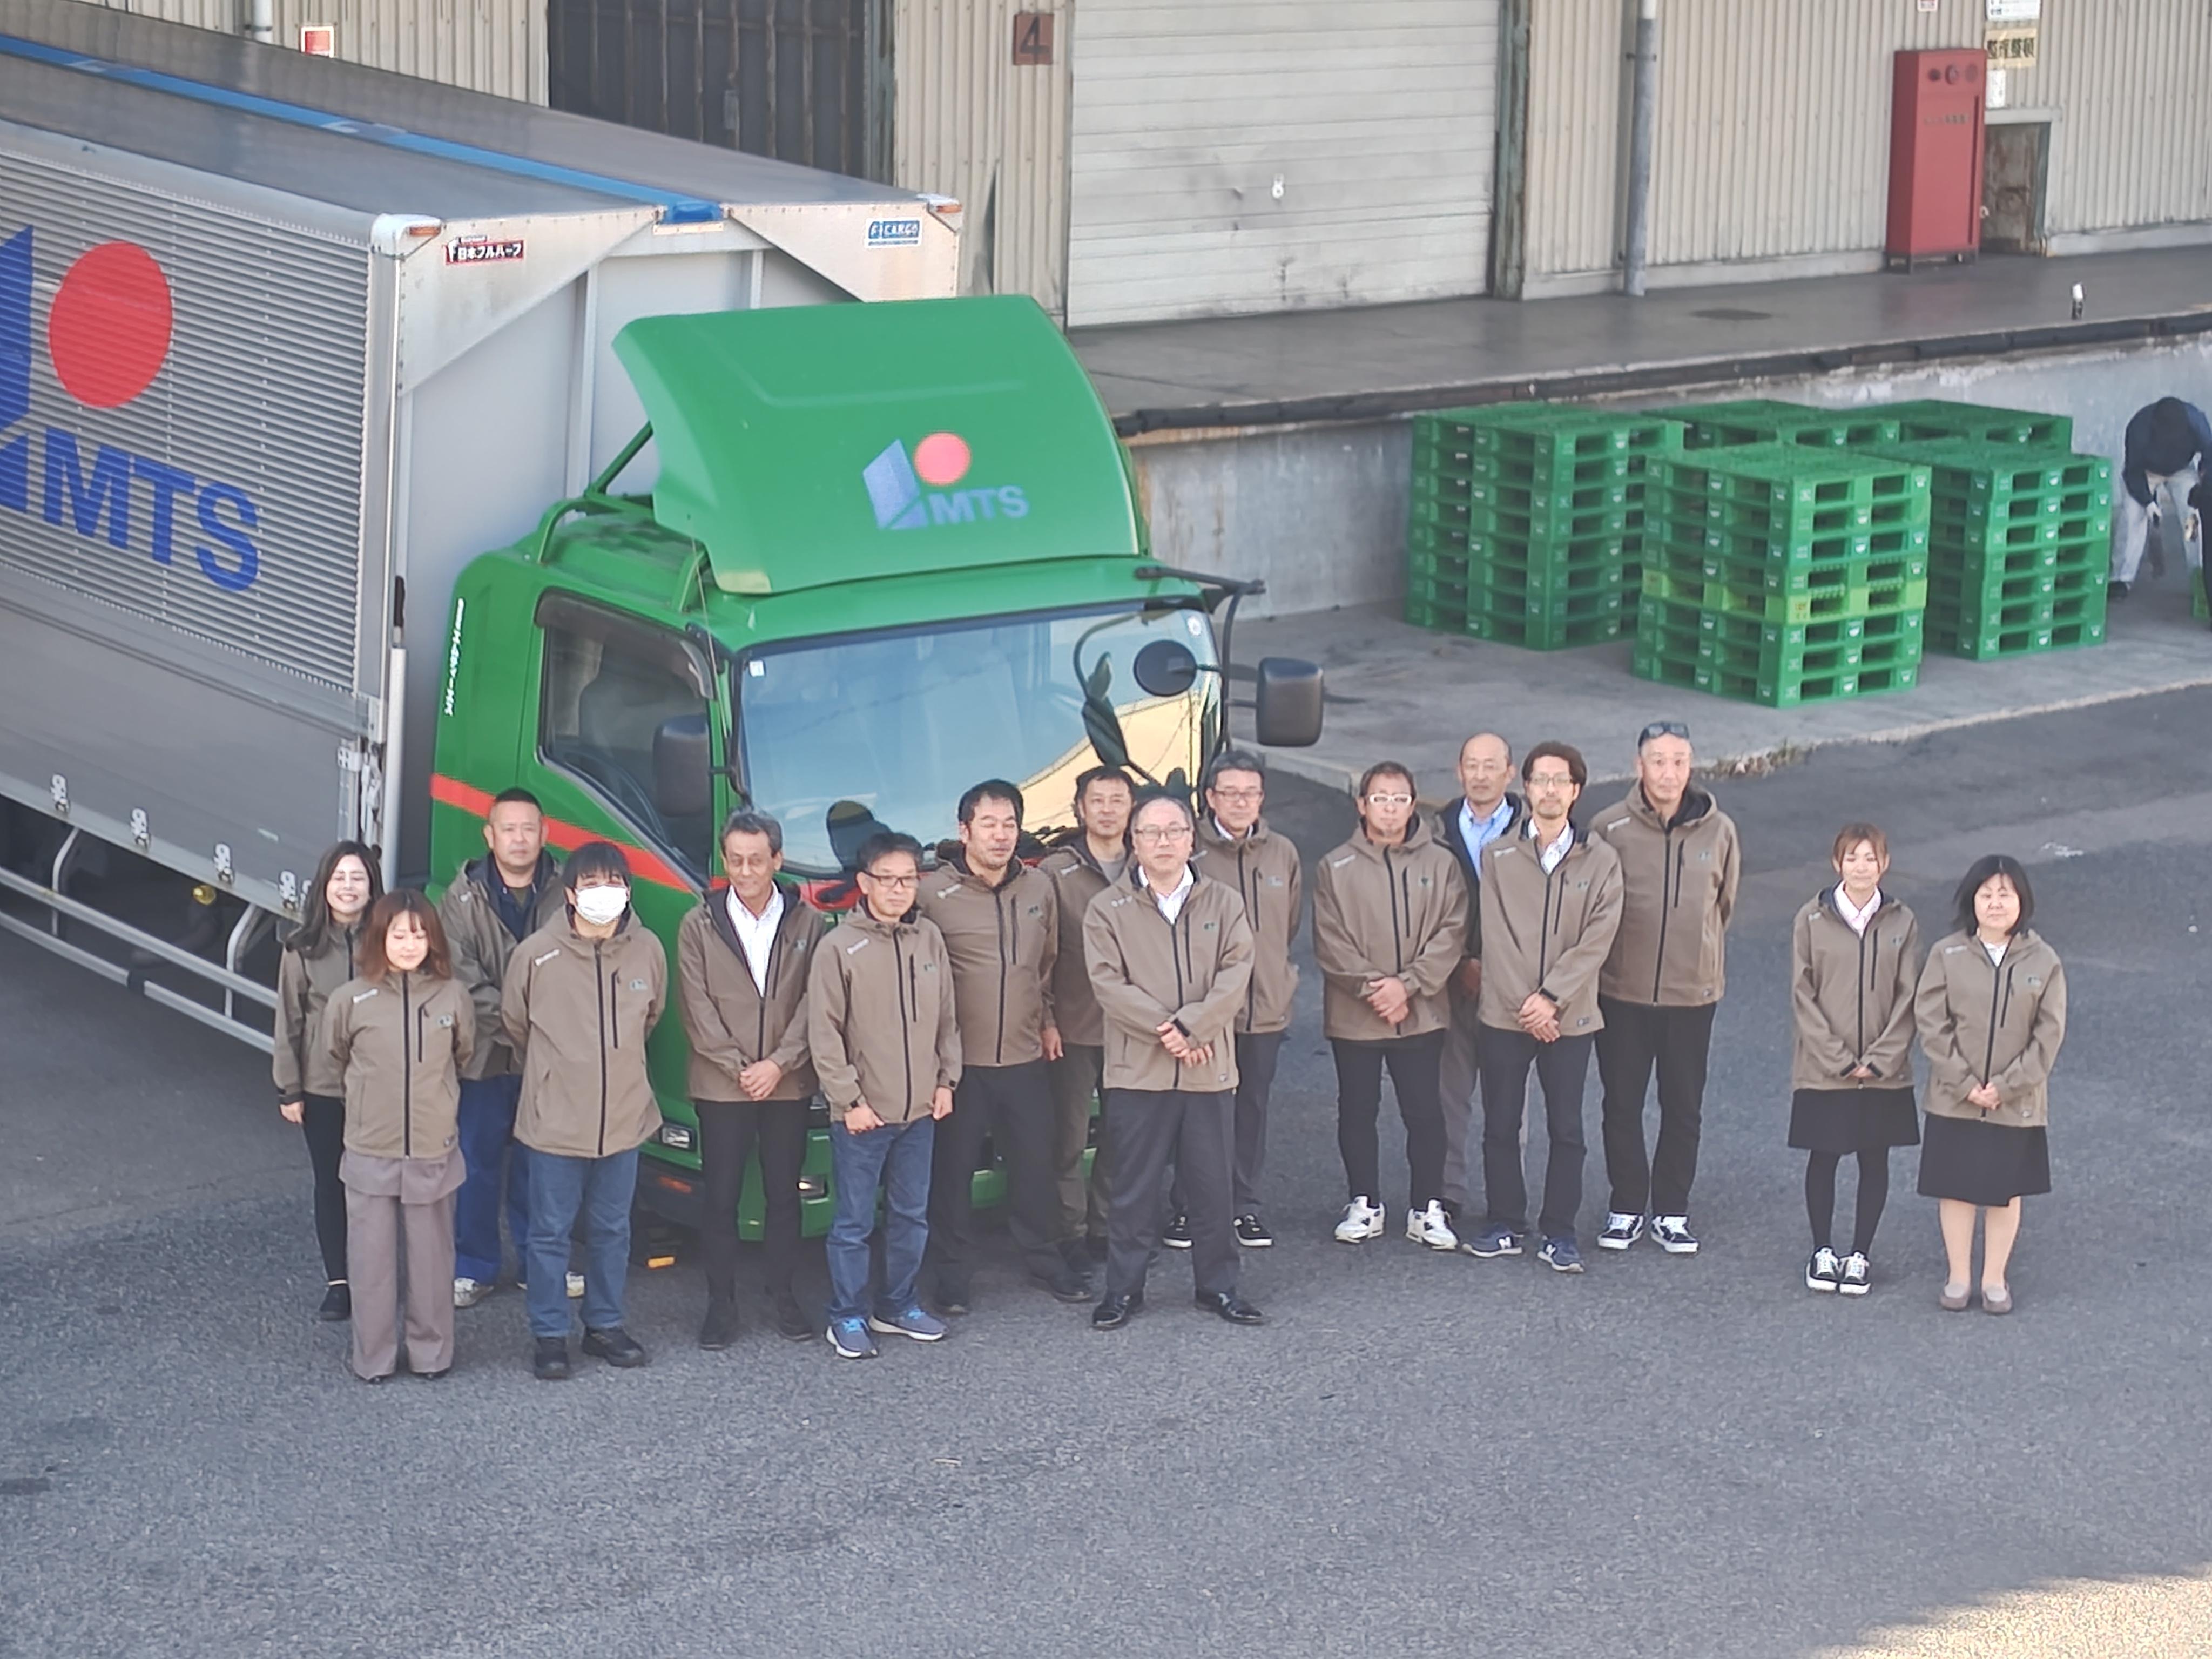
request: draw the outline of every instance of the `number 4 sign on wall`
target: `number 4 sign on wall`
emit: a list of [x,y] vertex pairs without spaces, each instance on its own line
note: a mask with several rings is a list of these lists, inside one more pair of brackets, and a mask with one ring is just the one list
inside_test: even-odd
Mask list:
[[1015,13],[1012,61],[1015,66],[1050,66],[1054,62],[1054,15],[1048,12],[1027,11]]

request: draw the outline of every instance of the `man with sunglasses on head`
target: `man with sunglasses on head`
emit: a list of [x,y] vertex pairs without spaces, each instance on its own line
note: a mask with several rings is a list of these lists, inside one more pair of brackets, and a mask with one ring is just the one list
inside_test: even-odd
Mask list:
[[[1598,986],[1604,1027],[1596,1042],[1603,1093],[1602,1132],[1612,1198],[1601,1248],[1627,1250],[1647,1229],[1664,1252],[1692,1255],[1699,1249],[1686,1214],[1696,1169],[1712,1024],[1724,987],[1725,936],[1738,890],[1739,846],[1736,827],[1706,791],[1692,783],[1693,753],[1686,725],[1665,720],[1644,726],[1637,741],[1637,781],[1621,804],[1596,816],[1594,833],[1612,847],[1621,864],[1624,893],[1621,923]],[[1647,1148],[1644,1121],[1646,1097],[1656,1068],[1660,1123],[1656,1148]]]
[[1386,760],[1367,769],[1355,796],[1359,830],[1321,861],[1316,872],[1314,921],[1315,956],[1324,979],[1324,1030],[1334,1052],[1338,1079],[1338,1133],[1350,1197],[1334,1237],[1354,1245],[1380,1237],[1384,1230],[1377,1140],[1382,1073],[1388,1067],[1405,1127],[1410,1182],[1406,1237],[1437,1251],[1457,1249],[1459,1242],[1441,1206],[1444,1135],[1438,1071],[1449,1016],[1446,985],[1462,964],[1468,891],[1456,860],[1419,820],[1413,779],[1407,766]]

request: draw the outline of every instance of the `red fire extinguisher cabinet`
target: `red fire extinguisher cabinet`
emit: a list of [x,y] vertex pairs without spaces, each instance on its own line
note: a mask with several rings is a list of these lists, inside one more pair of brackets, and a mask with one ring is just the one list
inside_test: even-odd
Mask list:
[[1908,270],[1927,264],[1971,262],[1978,253],[1983,186],[1986,57],[1980,50],[1899,51],[1894,58],[1887,254],[1887,264],[1892,270]]

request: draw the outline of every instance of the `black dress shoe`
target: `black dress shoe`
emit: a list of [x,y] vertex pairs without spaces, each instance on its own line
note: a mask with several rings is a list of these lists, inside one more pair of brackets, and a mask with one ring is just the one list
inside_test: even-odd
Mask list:
[[785,1339],[794,1341],[811,1341],[817,1334],[817,1324],[808,1317],[794,1297],[787,1294],[775,1298],[774,1315],[778,1334]]
[[619,1327],[609,1330],[586,1331],[580,1346],[586,1354],[600,1358],[610,1365],[622,1369],[635,1368],[646,1364],[647,1357],[641,1345]]
[[441,1380],[450,1375],[451,1366],[434,1370],[413,1373],[418,1379],[424,1382],[434,1382]]
[[945,1316],[954,1317],[964,1316],[971,1311],[972,1292],[969,1285],[963,1284],[940,1285],[934,1299],[937,1310]]
[[570,1363],[565,1340],[559,1338],[538,1338],[535,1344],[532,1364],[534,1376],[540,1381],[567,1380],[570,1376]]
[[1228,1322],[1245,1325],[1255,1325],[1262,1322],[1263,1316],[1260,1310],[1243,1300],[1233,1292],[1200,1292],[1194,1296],[1195,1304]]
[[1089,1301],[1093,1293],[1088,1275],[1070,1267],[1048,1278],[1040,1277],[1036,1281],[1054,1297],[1063,1303],[1075,1304]]
[[714,1351],[726,1350],[733,1343],[738,1330],[738,1315],[734,1303],[716,1301],[710,1304],[699,1334],[697,1344],[702,1350]]
[[1091,1318],[1093,1329],[1104,1330],[1120,1328],[1142,1307],[1143,1294],[1139,1291],[1127,1294],[1108,1293],[1097,1305]]
[[384,1382],[391,1374],[386,1373],[373,1376],[358,1377],[359,1381],[368,1385],[379,1385]]
[[349,1285],[344,1280],[330,1283],[317,1314],[318,1321],[324,1322],[344,1322],[349,1321],[351,1310]]

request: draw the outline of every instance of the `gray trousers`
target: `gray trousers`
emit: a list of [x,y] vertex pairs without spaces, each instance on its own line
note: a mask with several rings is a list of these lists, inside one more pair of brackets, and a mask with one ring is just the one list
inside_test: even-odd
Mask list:
[[1048,1084],[1057,1133],[1057,1187],[1068,1237],[1102,1239],[1108,1234],[1109,1188],[1107,1119],[1102,1110],[1098,1120],[1099,1137],[1086,1191],[1081,1161],[1090,1139],[1092,1102],[1102,1096],[1103,1045],[1066,1044],[1062,1059],[1048,1065]]
[[1103,1105],[1115,1152],[1105,1289],[1109,1295],[1141,1292],[1151,1258],[1162,1242],[1167,1168],[1172,1157],[1180,1172],[1187,1199],[1194,1288],[1202,1293],[1233,1292],[1237,1285],[1238,1249],[1233,1230],[1231,1156],[1234,1093],[1114,1090],[1107,1091]]
[[[1265,1033],[1236,1033],[1234,1039],[1238,1079],[1235,1097],[1232,1150],[1234,1212],[1238,1218],[1260,1214],[1259,1183],[1264,1164],[1268,1103],[1286,1030]],[[1187,1206],[1179,1168],[1170,1184],[1170,1210],[1176,1215],[1185,1214]]]
[[352,1298],[352,1362],[356,1375],[366,1378],[391,1375],[398,1366],[404,1251],[405,1340],[410,1370],[417,1375],[451,1368],[454,1350],[454,1193],[426,1203],[404,1203],[400,1196],[368,1194],[347,1188],[348,1254]]
[[2150,534],[2165,535],[2166,525],[2172,525],[2173,537],[2182,541],[2186,565],[2193,571],[2203,563],[2203,526],[2193,538],[2187,534],[2191,515],[2189,497],[2198,478],[2193,469],[2176,475],[2147,475],[2154,504],[2163,499],[2165,522],[2154,532],[2148,526],[2148,507],[2135,501],[2115,476],[2113,482],[2113,523],[2110,579],[2132,584],[2145,553]]
[[[1480,1091],[1480,1074],[1476,1049],[1478,999],[1465,996],[1455,984],[1450,991],[1450,1015],[1439,1070],[1445,1145],[1442,1183],[1442,1200],[1455,1216],[1470,1218],[1480,1212],[1470,1182],[1472,1150],[1480,1146],[1481,1137],[1474,1133]],[[1524,1111],[1517,1139],[1525,1155],[1528,1139],[1528,1121]]]

